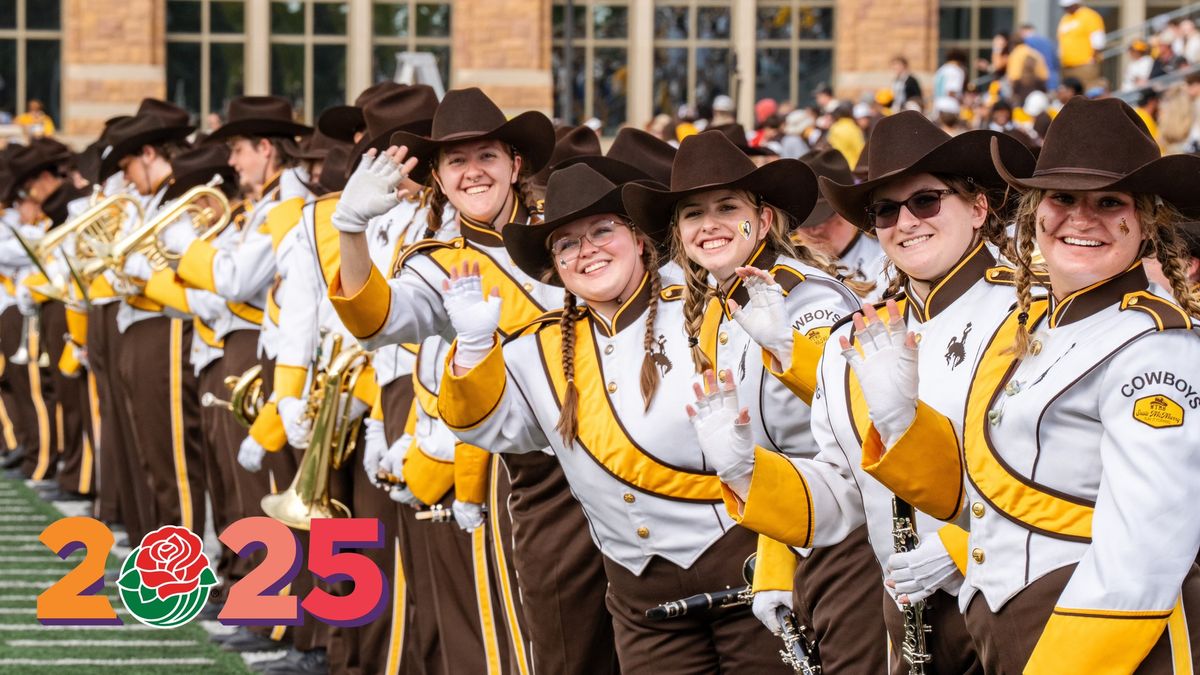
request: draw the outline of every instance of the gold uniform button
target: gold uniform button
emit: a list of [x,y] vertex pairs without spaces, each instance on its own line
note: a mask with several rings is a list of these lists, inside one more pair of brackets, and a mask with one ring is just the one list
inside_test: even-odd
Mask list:
[[723,331],[719,333],[718,339],[721,345],[728,344],[729,337],[727,332]]
[[637,529],[637,534],[639,537],[644,539],[649,537],[650,531],[645,527],[641,527]]
[[533,287],[534,286],[530,283],[524,283],[523,286],[524,290],[528,292],[532,291]]
[[985,555],[984,551],[980,548],[974,548],[971,553],[973,560],[978,564],[983,563],[985,559]]
[[607,345],[604,350],[604,354],[608,355],[612,354],[614,350],[614,346],[612,345]]
[[462,248],[463,244],[461,240],[455,240],[453,243],[453,247],[456,248]]
[[917,345],[919,345],[920,344],[923,337],[923,333],[915,333],[914,336],[914,340]]
[[727,378],[725,370],[720,370],[718,373],[718,380],[723,383],[725,382]]
[[1034,340],[1030,345],[1030,353],[1035,356],[1039,355],[1042,350],[1042,343],[1038,340]]
[[616,392],[617,388],[617,384],[610,381],[607,386],[607,391],[611,394]]
[[631,493],[625,493],[623,496],[624,501],[627,503],[633,503],[636,501],[636,497]]
[[973,515],[977,518],[983,517],[985,510],[983,503],[979,502],[975,502],[972,506],[971,510]]

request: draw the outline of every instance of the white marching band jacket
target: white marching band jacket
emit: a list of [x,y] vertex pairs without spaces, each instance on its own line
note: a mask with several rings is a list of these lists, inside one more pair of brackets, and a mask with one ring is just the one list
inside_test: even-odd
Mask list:
[[[1187,643],[1180,588],[1200,549],[1200,524],[1192,515],[1194,487],[1200,479],[1200,453],[1194,452],[1200,429],[1200,343],[1184,310],[1156,294],[1138,261],[1128,272],[1073,293],[1059,302],[1036,301],[1029,315],[1033,332],[1030,353],[1017,363],[1008,349],[1019,318],[1014,312],[989,339],[968,396],[960,455],[947,422],[922,403],[911,429],[882,457],[877,433],[866,439],[864,466],[899,493],[939,517],[955,517],[964,506],[970,514],[970,555],[959,605],[965,608],[978,592],[994,612],[1019,592],[1052,571],[1076,564],[1025,672],[1133,672],[1170,622],[1173,642]],[[923,466],[912,471],[917,456]]]

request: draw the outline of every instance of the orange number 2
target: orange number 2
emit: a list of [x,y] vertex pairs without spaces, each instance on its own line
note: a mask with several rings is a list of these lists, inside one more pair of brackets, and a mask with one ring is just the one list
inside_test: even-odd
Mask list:
[[107,597],[103,595],[105,562],[114,544],[114,538],[110,530],[98,520],[87,517],[68,517],[52,522],[41,534],[38,540],[64,560],[81,547],[86,550],[85,556],[72,570],[37,597],[37,618],[40,623],[48,625],[83,625],[122,624]]

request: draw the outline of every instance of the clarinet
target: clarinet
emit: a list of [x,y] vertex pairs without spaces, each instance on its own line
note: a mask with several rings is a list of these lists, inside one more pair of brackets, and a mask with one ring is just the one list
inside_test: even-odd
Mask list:
[[782,630],[781,637],[786,647],[779,652],[784,664],[790,666],[797,675],[821,675],[822,670],[817,657],[815,648],[808,640],[804,633],[804,627],[798,625],[795,615],[783,605],[775,609]]
[[[924,619],[924,613],[927,606],[925,601],[909,603],[904,610],[904,639],[902,649],[903,658],[910,666],[910,675],[926,675],[925,665],[933,661],[926,644],[928,634],[932,632],[931,628]],[[915,514],[912,506],[897,497],[893,497],[893,526],[894,550],[899,553],[910,551],[916,548],[919,543],[919,539],[915,531]]]

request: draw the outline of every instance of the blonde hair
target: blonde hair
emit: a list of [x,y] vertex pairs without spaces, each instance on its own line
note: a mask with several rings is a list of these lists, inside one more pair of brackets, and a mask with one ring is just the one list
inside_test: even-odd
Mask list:
[[[672,259],[683,269],[685,278],[684,301],[684,324],[694,366],[697,374],[712,369],[713,363],[700,345],[699,336],[706,309],[710,300],[716,296],[718,290],[708,285],[708,271],[687,257],[677,223],[679,206],[677,202],[672,215],[670,230],[670,246]],[[788,236],[793,220],[786,212],[763,201],[759,196],[744,190],[735,190],[757,209],[769,209],[773,214],[773,222],[764,240],[766,249],[780,255],[793,258],[822,271],[834,278],[840,278],[839,269],[825,256],[803,245],[794,243]],[[861,282],[847,283],[853,287]]]
[[[1160,263],[1164,276],[1168,279],[1174,299],[1189,316],[1200,316],[1200,304],[1186,274],[1189,255],[1185,245],[1176,232],[1176,225],[1185,219],[1178,210],[1152,195],[1134,194],[1135,216],[1141,225],[1144,239],[1139,258],[1153,256]],[[1032,258],[1036,240],[1036,214],[1038,206],[1050,191],[1034,189],[1023,194],[1016,209],[1016,251],[1012,259],[1016,265],[1017,308],[1019,324],[1011,349],[1019,359],[1029,352],[1031,335],[1028,318],[1031,305],[1034,274]]]
[[[575,353],[575,327],[578,320],[584,317],[585,309],[576,306],[576,296],[569,290],[565,290],[563,310],[559,322],[562,350],[561,364],[566,385],[559,419],[555,427],[565,445],[570,445],[577,434],[579,395],[574,379]],[[649,294],[645,331],[643,340],[644,354],[640,374],[640,388],[643,398],[645,411],[649,409],[660,382],[659,370],[653,359],[653,352],[658,305],[661,292],[661,277],[658,270],[658,253],[653,241],[640,231],[631,227],[636,239],[643,245],[642,260],[648,280]],[[542,276],[542,282],[562,281],[557,270],[551,267]]]

